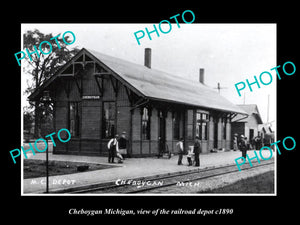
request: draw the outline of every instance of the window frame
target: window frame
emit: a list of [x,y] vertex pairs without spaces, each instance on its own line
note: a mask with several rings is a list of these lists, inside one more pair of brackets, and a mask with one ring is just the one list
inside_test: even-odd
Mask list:
[[181,112],[177,111],[174,111],[172,117],[172,130],[173,140],[179,140],[180,138],[180,126],[181,116]]
[[148,107],[144,107],[142,108],[141,109],[141,136],[142,140],[150,140],[151,138],[151,116],[150,109]]
[[[114,137],[116,133],[116,102],[114,101],[103,101],[102,104],[102,135],[101,133],[102,139],[109,139]],[[108,119],[106,119],[106,109],[105,105],[107,104],[111,104],[113,107],[112,112],[113,110],[113,114],[112,117],[114,118],[110,118],[110,114]],[[109,131],[107,136],[107,132],[106,132],[109,128],[107,128],[107,122],[109,122],[111,128],[110,129],[110,133]],[[112,128],[111,124],[112,126],[113,124],[113,130],[111,130]]]
[[227,119],[228,118],[224,117],[222,119],[222,139],[225,140],[226,140],[227,136]]
[[[80,124],[81,112],[80,107],[81,105],[79,101],[69,101],[68,104],[68,129],[70,132],[72,137],[80,137],[81,134],[80,129],[81,129]],[[70,118],[73,117],[71,110],[71,107],[74,103],[74,118]],[[71,125],[72,127],[72,122],[70,121],[74,121],[74,124],[72,128]]]
[[201,141],[202,140],[208,140],[208,129],[209,113],[201,111],[202,110],[196,110],[196,115],[195,126],[196,130],[195,131],[195,135],[199,137]]

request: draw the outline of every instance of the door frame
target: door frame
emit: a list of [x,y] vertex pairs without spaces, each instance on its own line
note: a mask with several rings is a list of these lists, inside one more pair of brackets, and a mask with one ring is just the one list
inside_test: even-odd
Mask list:
[[168,113],[162,110],[159,110],[158,113],[158,147],[158,155],[162,155],[165,152],[166,148],[166,114]]

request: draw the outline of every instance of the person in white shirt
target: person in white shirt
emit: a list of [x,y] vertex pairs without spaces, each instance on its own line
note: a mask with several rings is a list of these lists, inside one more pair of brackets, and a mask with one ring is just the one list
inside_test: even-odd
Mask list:
[[182,165],[182,160],[184,152],[183,145],[183,138],[180,138],[178,142],[176,144],[176,149],[179,157],[178,160],[178,165]]
[[119,137],[117,133],[114,138],[113,138],[109,141],[107,146],[108,148],[108,162],[110,163],[114,163],[114,157],[117,156],[119,160],[118,163],[123,163],[123,158],[121,154],[119,152],[118,141],[118,137]]

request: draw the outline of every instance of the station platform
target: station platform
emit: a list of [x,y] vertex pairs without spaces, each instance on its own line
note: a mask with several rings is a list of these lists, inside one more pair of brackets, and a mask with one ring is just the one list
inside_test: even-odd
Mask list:
[[[126,158],[122,164],[114,163],[115,164],[108,163],[107,157],[88,156],[68,155],[54,155],[49,152],[49,160],[81,162],[101,164],[106,165],[113,165],[113,167],[105,169],[69,174],[53,176],[49,176],[49,192],[65,190],[73,188],[92,185],[109,182],[114,182],[119,179],[125,180],[126,179],[135,179],[143,177],[191,170],[196,169],[202,169],[235,164],[235,159],[241,156],[241,151],[229,151],[219,151],[215,153],[200,154],[200,167],[188,166],[186,155],[183,156],[183,165],[177,165],[178,157],[176,154],[169,159],[165,158],[150,157],[146,158]],[[23,179],[23,195],[29,195],[33,194],[35,195],[44,193],[46,188],[46,177],[40,177],[36,178]],[[47,154],[43,153],[39,153],[35,155],[29,155],[28,158],[33,159],[40,159],[45,160]],[[267,158],[269,153],[268,151],[263,151],[263,155]],[[253,150],[247,152],[249,156],[254,155]]]

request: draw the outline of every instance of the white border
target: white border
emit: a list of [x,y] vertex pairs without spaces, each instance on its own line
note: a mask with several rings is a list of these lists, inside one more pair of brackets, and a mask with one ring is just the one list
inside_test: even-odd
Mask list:
[[[79,196],[132,196],[277,196],[277,150],[276,154],[274,154],[274,167],[275,165],[274,172],[274,193],[267,194],[263,193],[239,194],[235,193],[231,194],[63,194],[65,193],[58,194],[54,194],[50,193],[48,194],[24,193],[23,186],[23,163],[24,157],[21,153],[21,196],[70,196],[74,197]],[[24,83],[25,78],[23,72],[24,66],[21,61],[21,98],[21,146],[23,146],[23,140],[24,142],[23,133],[23,107],[24,103],[23,98],[23,89],[25,88]],[[276,81],[274,85],[276,85],[276,97],[275,106],[276,110],[275,115],[275,125],[276,123],[275,132],[275,141],[277,141],[277,84],[277,79],[273,79]],[[276,65],[278,65],[277,58],[277,36],[278,34],[277,23],[269,23],[276,25],[276,61]],[[23,41],[22,24],[26,24],[21,22],[21,49],[23,49]],[[235,24],[233,23],[223,23],[226,24]],[[211,24],[219,24],[217,23],[208,23]],[[52,22],[48,24],[53,24]],[[71,22],[67,24],[72,24]]]

